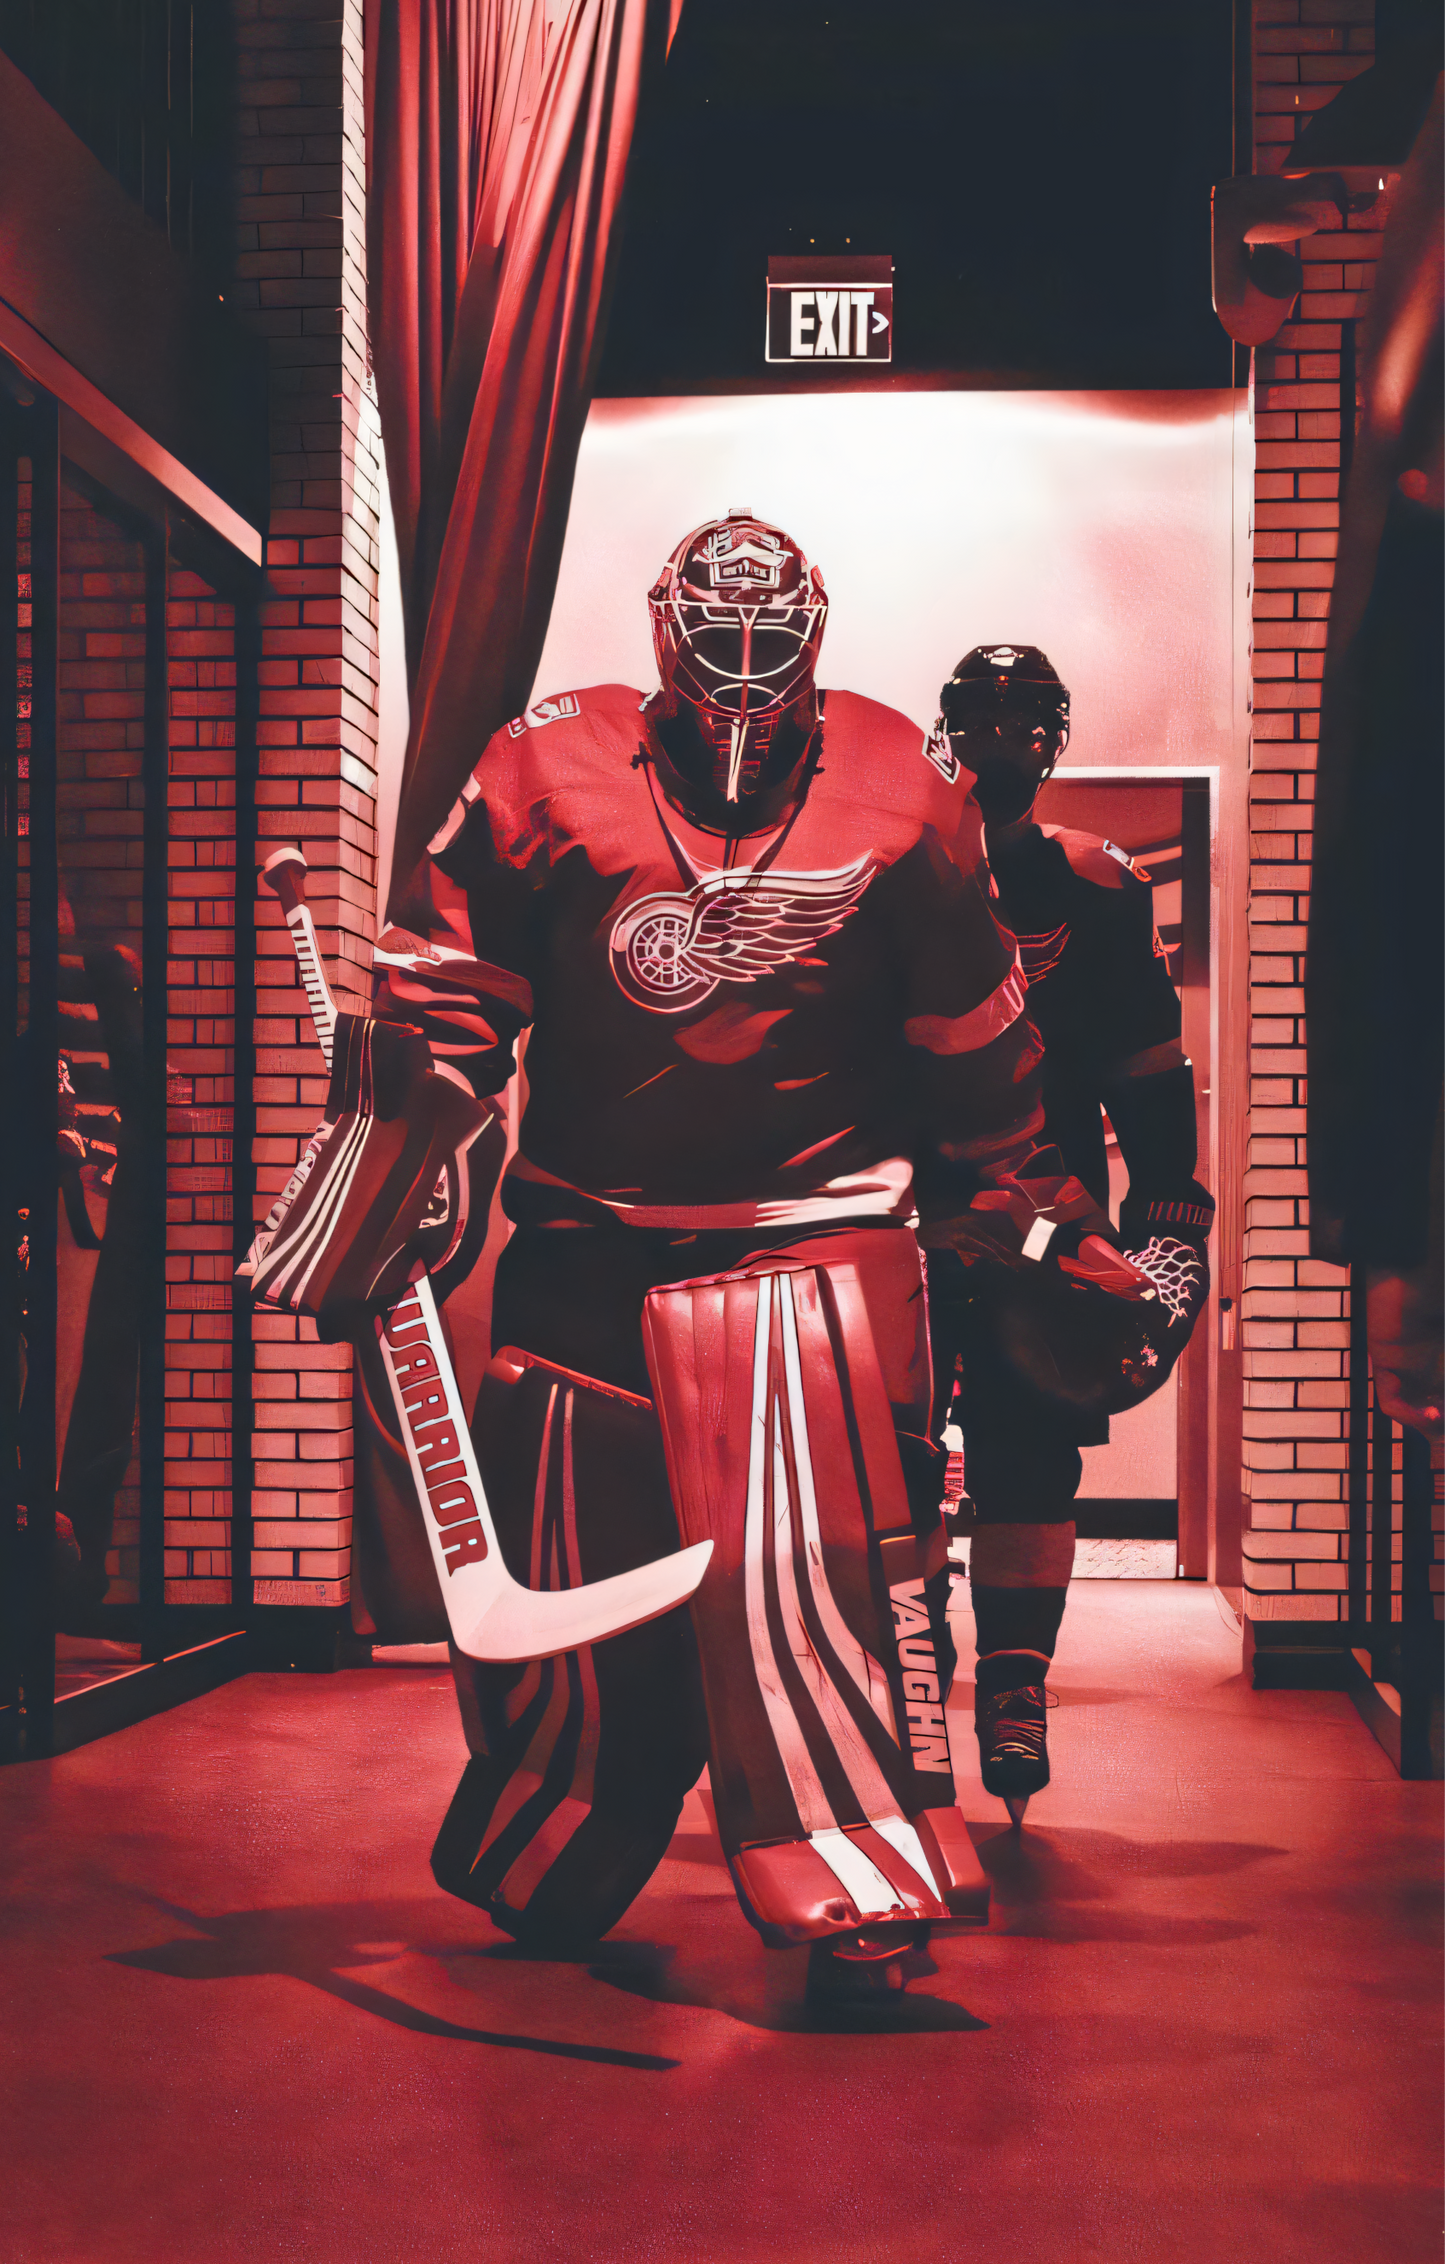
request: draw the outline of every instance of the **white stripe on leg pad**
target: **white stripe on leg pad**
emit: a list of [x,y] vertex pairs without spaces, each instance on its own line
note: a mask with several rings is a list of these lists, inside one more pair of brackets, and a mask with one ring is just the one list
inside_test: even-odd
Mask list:
[[944,1899],[914,1826],[899,1814],[869,1817],[870,1827],[898,1852],[926,1885],[933,1896],[941,1903]]
[[809,1842],[844,1888],[862,1917],[879,1916],[896,1911],[906,1913],[906,1908],[897,1892],[866,1854],[837,1827],[810,1832]]

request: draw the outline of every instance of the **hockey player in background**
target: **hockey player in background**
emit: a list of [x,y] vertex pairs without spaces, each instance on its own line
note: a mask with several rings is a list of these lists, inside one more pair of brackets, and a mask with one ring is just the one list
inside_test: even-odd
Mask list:
[[[1035,647],[1000,644],[971,650],[943,688],[935,743],[973,774],[999,921],[1017,938],[1031,1022],[1043,1040],[1044,1141],[1059,1151],[1063,1169],[1107,1213],[1109,1181],[1102,1111],[1107,1111],[1130,1180],[1118,1224],[1124,1249],[1153,1283],[1170,1316],[1152,1373],[1156,1389],[1182,1351],[1208,1290],[1206,1243],[1215,1205],[1198,1179],[1193,1071],[1182,1047],[1180,1006],[1155,929],[1149,876],[1117,845],[1094,836],[1033,821],[1034,804],[1068,740],[1069,694],[1044,654]],[[1083,1469],[1079,1449],[1108,1439],[1108,1410],[1096,1403],[1069,1408],[1039,1391],[1023,1367],[1003,1361],[989,1306],[947,1252],[929,1258],[929,1280],[942,1397],[957,1374],[966,1482],[977,1521],[971,1544],[971,1582],[977,1626],[976,1723],[985,1785],[1015,1810],[1048,1782],[1045,1676],[1062,1619],[1074,1550],[1073,1504]]]

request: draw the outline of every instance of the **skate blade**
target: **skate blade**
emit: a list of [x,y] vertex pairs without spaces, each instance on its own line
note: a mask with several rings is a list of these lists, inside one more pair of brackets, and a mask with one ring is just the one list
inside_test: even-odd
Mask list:
[[1006,1806],[1014,1829],[1021,1829],[1029,1803],[1030,1795],[1004,1796]]

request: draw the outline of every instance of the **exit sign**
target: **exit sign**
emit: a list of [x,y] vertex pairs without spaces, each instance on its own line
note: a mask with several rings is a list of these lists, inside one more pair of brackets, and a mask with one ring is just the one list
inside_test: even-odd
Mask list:
[[768,267],[765,359],[769,363],[891,362],[894,269],[891,257],[787,257],[770,258]]

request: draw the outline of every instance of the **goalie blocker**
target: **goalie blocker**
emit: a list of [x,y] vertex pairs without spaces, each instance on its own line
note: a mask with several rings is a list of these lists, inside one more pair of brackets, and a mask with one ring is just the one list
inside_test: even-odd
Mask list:
[[335,1017],[331,1080],[324,1119],[241,1268],[257,1301],[315,1317],[322,1342],[354,1338],[367,1332],[372,1316],[392,1302],[420,1265],[432,1274],[443,1300],[449,1271],[467,1272],[486,1226],[485,1205],[472,1212],[468,1152],[479,1138],[496,1150],[487,1184],[500,1164],[504,1136],[499,1120],[462,1084],[434,1067],[427,1039],[412,1027],[344,1014]]

